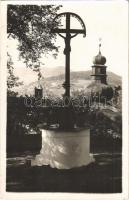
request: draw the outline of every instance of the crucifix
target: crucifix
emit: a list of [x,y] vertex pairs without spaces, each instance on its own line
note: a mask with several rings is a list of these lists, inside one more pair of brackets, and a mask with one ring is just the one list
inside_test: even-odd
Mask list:
[[[54,127],[54,129],[51,127],[46,130],[42,128],[42,148],[40,152],[32,162],[32,166],[39,165],[37,166],[46,165],[50,165],[52,168],[55,167],[59,169],[72,169],[72,168],[85,166],[89,164],[94,161],[93,157],[90,153],[90,132],[89,128],[85,127],[81,128],[76,126],[76,117],[73,112],[74,108],[70,105],[71,106],[63,106],[58,110],[56,107],[56,115],[58,111],[59,117],[59,127]],[[82,34],[86,37],[86,31],[84,23],[81,18],[77,15],[73,13],[66,12],[58,15],[55,19],[64,16],[66,17],[66,28],[62,29],[56,28],[51,31],[57,33],[64,38],[65,42],[65,46],[64,53],[66,57],[65,82],[62,86],[65,88],[65,92],[64,97],[70,98],[70,53],[71,49],[70,44],[70,40],[78,34]],[[77,18],[81,24],[82,29],[71,29],[70,26],[71,17]],[[61,151],[60,148],[58,148],[61,147]],[[61,34],[66,34],[64,35]],[[47,152],[46,150],[47,147]]]
[[[57,33],[63,38],[65,42],[65,46],[64,53],[66,57],[65,64],[65,83],[64,81],[63,86],[65,90],[64,98],[65,97],[69,98],[70,96],[70,56],[71,48],[70,43],[71,39],[79,34],[83,34],[84,38],[86,35],[86,30],[85,25],[83,21],[77,14],[69,12],[64,12],[59,14],[55,17],[54,22],[58,19],[62,17],[65,17],[66,23],[66,27],[65,29],[57,28],[54,29],[53,27],[52,31],[53,33]],[[81,27],[81,29],[74,29],[70,28],[71,17],[73,17],[77,19],[80,23]],[[63,35],[61,34],[65,34],[65,36]]]

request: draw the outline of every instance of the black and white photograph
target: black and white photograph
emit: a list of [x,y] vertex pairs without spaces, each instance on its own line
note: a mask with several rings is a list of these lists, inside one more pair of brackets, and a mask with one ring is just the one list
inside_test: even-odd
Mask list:
[[65,193],[77,195],[82,194],[104,195],[123,194],[125,184],[123,177],[125,173],[124,162],[127,158],[125,153],[128,130],[127,124],[128,100],[128,84],[127,80],[128,70],[128,1],[75,1],[71,2],[65,1],[21,1],[8,1],[6,4],[6,35],[5,65],[1,69],[6,71],[6,86],[4,91],[6,98],[6,121],[5,133],[0,133],[5,135],[5,158],[6,162],[5,189],[7,194],[16,193],[17,195],[29,193],[33,196],[38,193],[59,194],[65,195]]

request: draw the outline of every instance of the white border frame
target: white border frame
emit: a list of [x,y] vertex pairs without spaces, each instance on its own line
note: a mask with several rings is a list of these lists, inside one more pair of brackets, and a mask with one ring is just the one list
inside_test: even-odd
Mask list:
[[[7,4],[39,4],[37,5],[46,4],[71,4],[75,3],[75,4],[79,3],[79,0],[69,1],[68,0],[62,1],[53,0],[43,1],[21,1],[16,0],[12,1],[1,1],[0,4],[0,43],[2,44],[0,47],[0,111],[1,109],[0,116],[0,143],[1,141],[0,148],[0,199],[9,200],[13,199],[14,200],[22,199],[27,200],[25,199],[36,200],[44,199],[46,200],[57,199],[64,200],[68,198],[76,200],[86,200],[84,199],[93,200],[97,199],[100,200],[106,200],[110,199],[117,200],[124,200],[129,198],[129,192],[128,194],[129,188],[129,152],[129,142],[128,129],[129,131],[128,123],[129,125],[128,115],[129,111],[128,106],[128,97],[129,99],[128,90],[129,92],[128,83],[129,76],[128,73],[128,69],[125,70],[125,75],[122,83],[123,83],[122,105],[123,113],[123,147],[122,151],[123,155],[122,164],[123,162],[122,169],[122,175],[123,173],[122,180],[122,184],[123,192],[119,194],[92,194],[84,193],[86,194],[78,193],[26,193],[6,192],[6,89],[7,91],[6,82],[6,65],[7,61],[6,50],[6,43],[7,37],[6,33],[7,21],[7,13],[6,15],[7,9]],[[128,1],[120,1],[118,0],[117,3],[122,2],[127,4],[128,7]],[[86,2],[87,4],[88,0],[81,0],[81,4]]]

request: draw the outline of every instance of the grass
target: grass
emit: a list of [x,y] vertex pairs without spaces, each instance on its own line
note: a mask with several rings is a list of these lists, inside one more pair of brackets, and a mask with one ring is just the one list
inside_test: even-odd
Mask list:
[[101,153],[94,153],[95,162],[87,166],[68,170],[62,170],[54,169],[48,166],[35,167],[31,167],[30,160],[35,156],[27,152],[25,154],[17,155],[10,156],[7,160],[7,186],[6,190],[10,192],[58,192],[91,193],[119,193],[122,191],[121,180],[121,153],[113,153],[109,152]]

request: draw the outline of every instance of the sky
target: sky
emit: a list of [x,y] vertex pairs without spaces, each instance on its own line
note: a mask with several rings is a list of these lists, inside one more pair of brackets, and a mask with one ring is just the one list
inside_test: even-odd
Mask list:
[[[107,70],[111,71],[121,76],[123,76],[128,66],[128,2],[123,0],[124,1],[81,1],[78,3],[76,2],[72,3],[66,2],[61,9],[60,12],[73,12],[77,14],[81,17],[85,24],[86,28],[86,37],[84,38],[81,33],[71,40],[71,60],[70,65],[72,71],[89,70],[91,69],[93,57],[98,54],[99,48],[99,38],[103,39],[102,40],[102,45],[101,50],[102,54],[107,58],[106,66],[108,66]],[[12,57],[14,64],[15,70],[15,74],[21,77],[22,80],[26,83],[37,80],[37,76],[31,70],[27,69],[23,62],[18,60],[18,51],[16,51],[17,41],[9,40],[8,43],[8,50]],[[45,64],[43,66],[47,67],[52,68],[59,66],[65,66],[65,57],[63,53],[64,47],[64,40],[59,36],[57,36],[56,44],[60,46],[59,53],[55,60],[51,55],[46,56],[48,57],[43,57],[41,61]],[[71,26],[75,28],[81,28],[79,23],[76,19],[72,19]]]

